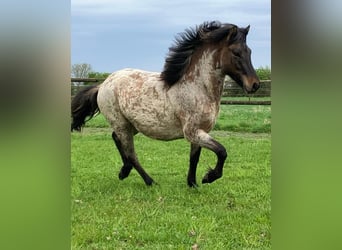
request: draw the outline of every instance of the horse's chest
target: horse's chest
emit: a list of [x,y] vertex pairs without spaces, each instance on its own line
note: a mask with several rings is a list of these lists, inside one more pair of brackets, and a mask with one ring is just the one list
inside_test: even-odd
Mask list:
[[198,124],[199,124],[199,128],[203,130],[208,132],[212,130],[215,124],[218,113],[218,106],[217,108],[214,104],[213,106],[204,107],[203,112],[201,113],[199,113]]
[[214,103],[206,102],[207,103],[199,102],[195,102],[191,104],[189,104],[183,103],[180,108],[178,113],[181,120],[183,124],[191,124],[195,127],[203,130],[207,132],[209,132],[214,127],[219,110],[219,106]]

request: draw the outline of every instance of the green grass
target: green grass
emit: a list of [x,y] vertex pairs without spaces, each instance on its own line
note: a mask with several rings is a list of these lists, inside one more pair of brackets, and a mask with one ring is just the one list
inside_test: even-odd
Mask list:
[[128,178],[122,181],[117,178],[122,162],[111,138],[111,131],[101,114],[91,121],[82,133],[72,133],[71,138],[72,227],[71,244],[72,249],[193,249],[254,249],[271,249],[270,239],[271,185],[270,147],[271,143],[270,128],[270,106],[227,106],[222,107],[218,124],[224,128],[224,123],[229,123],[235,126],[233,130],[238,132],[215,130],[211,134],[227,148],[228,158],[225,164],[223,177],[210,184],[200,184],[207,168],[215,166],[216,158],[212,152],[203,149],[197,171],[198,189],[188,188],[186,182],[189,158],[189,143],[184,140],[165,142],[153,140],[138,134],[135,138],[136,150],[141,163],[145,169],[158,184],[148,188],[134,169]]
[[221,130],[239,132],[264,133],[271,133],[271,107],[267,105],[221,105],[220,114],[215,125],[214,130]]

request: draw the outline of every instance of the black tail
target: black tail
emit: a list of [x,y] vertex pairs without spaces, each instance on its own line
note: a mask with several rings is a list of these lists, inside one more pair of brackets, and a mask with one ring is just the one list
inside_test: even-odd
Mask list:
[[[77,131],[81,131],[82,126],[84,125],[86,121],[90,120],[99,110],[97,103],[98,86],[96,85],[94,86],[90,86],[86,87],[77,93],[74,97],[71,103],[71,110],[72,118],[71,131],[75,130]],[[85,118],[90,117],[87,119]]]

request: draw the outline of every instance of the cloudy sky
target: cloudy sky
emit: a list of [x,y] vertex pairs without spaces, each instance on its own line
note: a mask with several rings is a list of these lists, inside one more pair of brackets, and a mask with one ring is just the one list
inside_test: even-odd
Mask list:
[[218,20],[224,23],[231,23],[243,27],[250,24],[251,28],[246,41],[252,50],[252,62],[256,68],[260,67],[271,66],[271,0],[214,0],[210,1],[196,0],[175,0],[171,1],[157,0],[71,0],[71,64],[80,63],[90,63],[94,71],[103,72],[112,72],[127,67],[136,68],[153,71],[161,71],[164,64],[165,57],[174,40],[175,35],[190,27],[194,27],[206,21]]

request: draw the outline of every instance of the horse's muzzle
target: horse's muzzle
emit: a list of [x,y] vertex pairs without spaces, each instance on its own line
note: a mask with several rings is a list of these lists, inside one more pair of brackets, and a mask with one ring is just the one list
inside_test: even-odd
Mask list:
[[243,87],[245,92],[248,94],[251,94],[256,92],[260,87],[260,83],[258,82],[254,82],[251,86],[247,87],[249,86],[245,86]]
[[253,93],[257,91],[260,87],[260,83],[258,82],[254,82],[252,86],[251,92]]
[[260,80],[255,76],[242,76],[242,78],[241,80],[243,84],[242,85],[244,90],[247,94],[251,94],[256,92],[260,87]]

